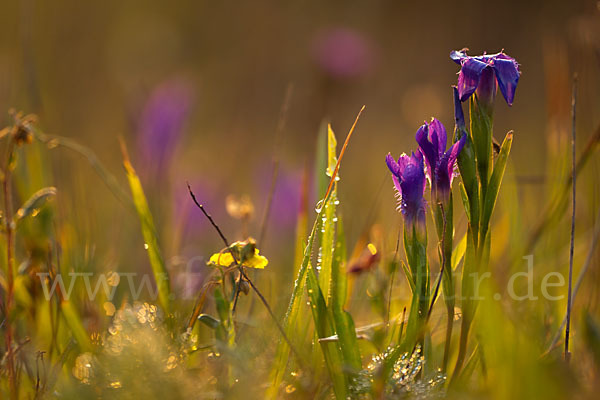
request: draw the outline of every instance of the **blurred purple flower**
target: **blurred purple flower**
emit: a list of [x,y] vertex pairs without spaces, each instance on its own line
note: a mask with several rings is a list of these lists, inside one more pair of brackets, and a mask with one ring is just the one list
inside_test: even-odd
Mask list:
[[138,131],[138,140],[140,152],[145,165],[155,172],[159,172],[169,164],[176,145],[181,136],[185,124],[188,118],[192,103],[192,92],[187,82],[181,79],[175,78],[162,83],[153,90],[144,106],[139,120]]
[[425,226],[425,201],[423,197],[426,183],[424,167],[423,156],[419,151],[412,153],[412,157],[403,153],[396,162],[389,152],[386,158],[387,165],[391,172],[393,181],[400,197],[400,209],[407,225],[411,227],[416,224],[418,228],[424,230]]
[[438,120],[433,117],[431,123],[426,123],[419,128],[416,134],[416,140],[425,158],[427,165],[427,171],[431,184],[433,197],[439,202],[446,203],[449,197],[450,189],[454,173],[454,167],[456,160],[466,141],[466,135],[462,135],[461,139],[455,143],[446,151],[447,134],[444,125]]
[[334,78],[351,78],[359,76],[365,73],[371,68],[373,61],[373,53],[371,45],[365,37],[356,31],[345,28],[337,28],[339,29],[330,30],[318,36],[315,41],[313,47],[313,56],[319,67]]
[[479,100],[487,104],[492,104],[495,96],[496,90],[498,85],[503,96],[509,106],[513,103],[515,92],[520,76],[519,64],[512,58],[502,52],[489,55],[485,54],[480,56],[468,56],[465,49],[460,51],[451,51],[450,58],[461,66],[458,81],[458,89],[461,101],[465,102],[476,90]]
[[[301,178],[298,173],[285,169],[280,167],[272,200],[271,208],[270,212],[269,225],[278,229],[292,229],[295,225],[298,215],[298,208],[300,203],[301,193]],[[260,172],[256,176],[256,181],[261,182],[260,191],[265,197],[258,203],[259,216],[262,216],[263,209],[262,205],[266,203],[271,184],[273,172],[271,168],[261,168]]]

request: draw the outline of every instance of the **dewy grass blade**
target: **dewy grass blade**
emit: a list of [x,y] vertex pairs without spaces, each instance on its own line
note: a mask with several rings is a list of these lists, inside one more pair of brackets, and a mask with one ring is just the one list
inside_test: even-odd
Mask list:
[[[300,267],[294,283],[294,286],[288,307],[283,322],[283,329],[287,332],[291,333],[295,327],[297,318],[301,303],[303,290],[305,284],[306,272],[309,265],[316,232],[320,229],[322,218],[323,207],[317,207],[317,216],[309,235]],[[276,352],[276,356],[270,376],[270,386],[266,393],[266,398],[277,398],[279,387],[283,379],[285,372],[290,350],[286,342],[280,339]],[[365,106],[363,106],[359,112],[347,136],[337,161],[336,167],[333,171],[328,188],[323,199],[319,203],[324,204],[328,199],[339,169],[340,164],[350,139]]]
[[124,161],[124,165],[132,195],[134,204],[140,220],[142,233],[144,240],[144,247],[146,248],[153,273],[158,290],[159,302],[167,316],[170,311],[171,294],[169,276],[159,246],[156,231],[151,213],[140,181],[134,169],[129,160],[124,143],[122,147]]
[[332,269],[331,290],[332,295],[330,308],[331,308],[336,331],[345,365],[356,371],[360,370],[361,366],[361,358],[359,350],[354,322],[350,314],[344,310],[344,305],[346,301],[347,289],[347,277],[345,269],[346,249],[345,235],[341,218],[337,222],[338,229]]
[[[332,268],[336,226],[337,183],[334,183],[333,188],[329,197],[324,206],[325,215],[323,219],[322,233],[321,237],[320,262],[318,262],[319,275],[318,277],[320,286],[325,298],[326,304],[330,304],[330,292],[332,272]],[[327,160],[328,160],[327,175],[332,176],[337,160],[336,152],[337,142],[333,131],[330,125],[328,127],[328,143],[327,147],[328,151]],[[321,173],[317,170],[316,173]]]

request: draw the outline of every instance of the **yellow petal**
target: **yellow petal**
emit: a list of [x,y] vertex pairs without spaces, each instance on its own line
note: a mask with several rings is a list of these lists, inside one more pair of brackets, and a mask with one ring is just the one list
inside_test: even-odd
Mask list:
[[268,265],[268,261],[266,257],[262,256],[259,255],[259,252],[257,248],[253,257],[245,262],[244,265],[245,266],[250,268],[263,269]]
[[234,261],[232,256],[227,250],[226,252],[220,253],[216,253],[211,256],[209,262],[223,267],[227,267],[231,265]]

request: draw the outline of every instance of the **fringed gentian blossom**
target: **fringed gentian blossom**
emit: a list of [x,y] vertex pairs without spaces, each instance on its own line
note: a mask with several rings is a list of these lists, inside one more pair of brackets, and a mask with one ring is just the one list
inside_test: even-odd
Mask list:
[[153,174],[161,171],[168,167],[173,155],[176,146],[181,137],[190,112],[193,99],[193,95],[189,85],[185,80],[175,78],[162,83],[153,90],[142,111],[138,127],[138,137],[141,155],[147,169],[151,169]]
[[490,55],[486,54],[479,56],[468,56],[465,49],[460,51],[451,51],[450,58],[461,66],[458,81],[458,88],[461,102],[467,100],[475,92],[477,92],[478,99],[485,104],[493,104],[497,87],[498,85],[502,94],[509,106],[513,103],[516,87],[518,83],[520,75],[519,65],[514,58],[507,55],[502,52]]
[[406,227],[411,232],[413,227],[417,227],[419,231],[424,231],[425,225],[425,201],[423,197],[426,183],[423,158],[420,152],[412,153],[412,157],[403,153],[396,162],[390,153],[387,155],[386,160],[387,165],[391,172],[393,181],[400,197],[400,208],[405,220]]
[[448,201],[454,174],[454,167],[456,160],[464,145],[466,140],[466,136],[462,135],[461,139],[455,143],[446,151],[447,134],[444,125],[434,117],[430,123],[426,123],[419,128],[416,134],[416,140],[425,158],[427,165],[427,174],[431,182],[432,196],[436,202],[440,202],[445,205]]

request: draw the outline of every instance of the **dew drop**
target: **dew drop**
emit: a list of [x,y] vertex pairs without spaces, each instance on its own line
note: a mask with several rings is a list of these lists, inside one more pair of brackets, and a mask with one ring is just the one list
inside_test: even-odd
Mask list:
[[315,209],[315,210],[318,214],[319,213],[322,211],[324,203],[324,200],[322,199],[316,204]]

